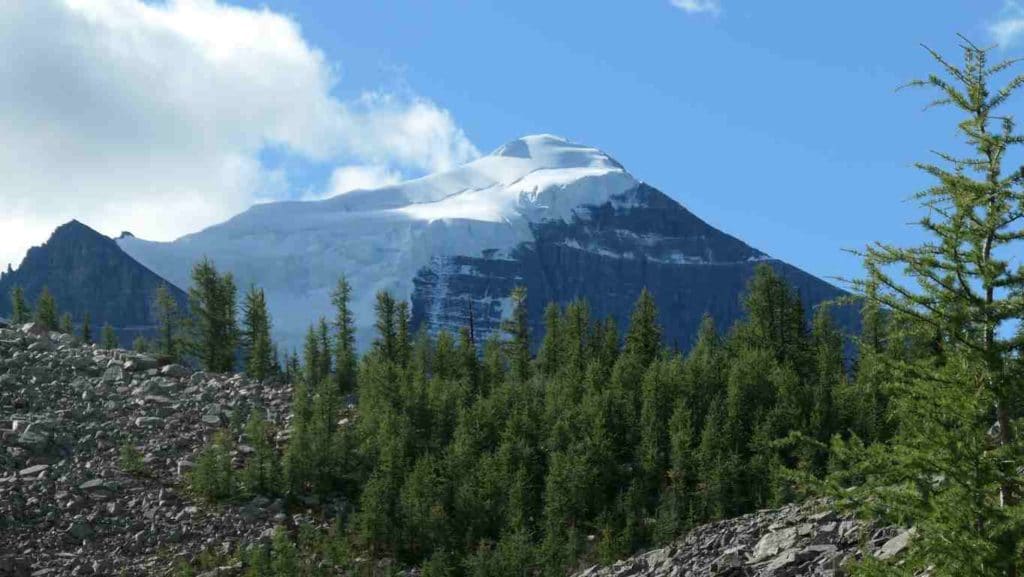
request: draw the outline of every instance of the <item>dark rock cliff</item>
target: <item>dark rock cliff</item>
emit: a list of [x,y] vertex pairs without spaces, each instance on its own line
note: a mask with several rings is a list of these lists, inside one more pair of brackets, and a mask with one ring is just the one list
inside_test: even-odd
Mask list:
[[185,307],[187,300],[185,293],[139,263],[120,249],[116,242],[79,222],[72,220],[56,229],[47,242],[30,250],[18,269],[0,275],[0,316],[9,316],[11,312],[10,291],[16,286],[22,287],[31,307],[45,286],[53,294],[61,314],[69,312],[78,326],[87,311],[90,316],[94,337],[98,339],[100,328],[108,322],[117,330],[122,344],[129,344],[135,336],[151,332],[156,323],[152,304],[158,287],[165,282],[181,308]]
[[[758,264],[767,264],[791,283],[809,310],[820,303],[843,296],[847,293],[787,263],[774,259],[702,221],[681,205],[650,186],[641,184],[626,203],[614,201],[580,211],[572,222],[553,221],[533,226],[536,241],[519,246],[510,256],[495,253],[473,256],[437,257],[415,277],[412,301],[413,322],[433,332],[465,326],[471,312],[478,337],[485,337],[498,329],[510,290],[519,284],[527,289],[531,325],[535,334],[543,334],[543,310],[549,301],[565,304],[579,298],[586,299],[595,318],[613,317],[624,331],[637,296],[645,288],[652,292],[658,307],[666,344],[685,350],[691,345],[704,315],[709,313],[723,331],[743,316],[741,297]],[[836,309],[836,321],[848,331],[856,331],[857,313],[849,306]]]

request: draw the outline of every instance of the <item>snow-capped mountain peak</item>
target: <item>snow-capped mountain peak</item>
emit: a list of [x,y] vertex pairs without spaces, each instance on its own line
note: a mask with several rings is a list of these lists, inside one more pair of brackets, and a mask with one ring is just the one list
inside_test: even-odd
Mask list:
[[331,316],[330,292],[343,274],[352,285],[359,344],[366,347],[373,336],[375,294],[382,289],[412,302],[413,322],[432,331],[462,327],[471,313],[480,337],[495,332],[508,312],[508,295],[514,286],[525,285],[530,293],[531,322],[540,323],[545,302],[589,298],[596,314],[611,314],[625,327],[631,305],[641,288],[648,287],[677,323],[666,332],[687,341],[704,312],[718,313],[726,324],[738,313],[738,292],[756,264],[771,258],[706,224],[668,196],[638,181],[606,152],[543,133],[505,143],[490,154],[453,169],[378,189],[350,191],[322,201],[259,204],[227,221],[166,244],[128,237],[116,240],[125,252],[179,287],[188,287],[191,265],[207,256],[222,270],[233,272],[239,287],[255,283],[266,291],[277,338],[289,348],[300,343],[306,327],[320,316]]
[[391,210],[414,220],[433,221],[451,219],[464,219],[488,222],[507,222],[522,219],[533,221],[570,218],[573,209],[582,205],[600,204],[636,185],[636,181],[612,158],[598,149],[573,143],[563,138],[546,134],[522,137],[503,145],[490,154],[451,170],[382,188],[347,192],[325,201],[329,208],[355,212]]

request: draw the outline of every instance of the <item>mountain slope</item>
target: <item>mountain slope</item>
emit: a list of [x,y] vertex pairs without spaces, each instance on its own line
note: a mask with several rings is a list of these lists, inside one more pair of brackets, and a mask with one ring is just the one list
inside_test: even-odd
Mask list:
[[[30,250],[17,270],[0,275],[0,317],[11,313],[9,292],[15,285],[23,288],[30,303],[34,303],[44,286],[53,294],[61,313],[69,312],[77,324],[87,311],[90,316],[94,334],[98,336],[100,327],[109,322],[117,331],[123,344],[129,343],[134,336],[151,331],[155,325],[152,304],[156,289],[166,281],[130,257],[113,240],[73,219],[56,229],[46,243]],[[182,308],[186,305],[186,295],[175,286],[169,285],[171,293]]]
[[586,297],[596,314],[616,316],[621,326],[642,287],[651,289],[661,309],[667,341],[687,348],[701,316],[708,311],[725,327],[740,315],[739,295],[757,263],[768,262],[792,281],[809,305],[843,294],[838,289],[769,256],[708,225],[667,196],[634,178],[618,162],[599,150],[545,134],[513,140],[487,156],[453,170],[379,189],[353,191],[319,202],[286,202],[258,205],[224,223],[166,244],[125,237],[117,242],[129,254],[181,287],[187,284],[190,265],[206,255],[235,275],[241,287],[253,282],[266,289],[278,335],[289,346],[298,344],[308,322],[330,313],[328,294],[341,273],[353,283],[359,340],[364,347],[372,337],[374,292],[385,289],[412,301],[414,322],[431,330],[458,328],[472,312],[479,335],[493,331],[508,312],[508,293],[516,284],[528,287],[532,323],[539,329],[544,304]]

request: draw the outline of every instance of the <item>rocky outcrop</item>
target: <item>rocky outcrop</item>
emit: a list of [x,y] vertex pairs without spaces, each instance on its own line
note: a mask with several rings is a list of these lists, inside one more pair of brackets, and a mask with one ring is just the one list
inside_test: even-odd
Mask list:
[[847,574],[845,569],[849,562],[871,555],[884,559],[890,559],[901,554],[909,544],[913,531],[887,527],[873,527],[837,513],[825,500],[808,504],[787,506],[780,509],[762,511],[696,528],[671,545],[644,553],[616,563],[609,567],[591,567],[574,577],[836,577]]
[[[30,575],[167,575],[179,561],[190,560],[202,550],[232,552],[242,544],[268,539],[274,525],[304,521],[303,515],[289,515],[282,502],[262,497],[215,507],[192,501],[185,476],[212,433],[259,406],[286,438],[290,387],[274,382],[253,382],[241,376],[198,373],[156,356],[79,345],[72,336],[39,330],[37,325],[18,327],[0,330],[0,577]],[[120,453],[125,446],[133,447],[140,462],[127,470]],[[234,460],[239,467],[251,449],[244,444],[236,445]]]
[[[443,328],[455,333],[472,318],[478,342],[500,329],[502,318],[508,318],[508,296],[516,285],[527,288],[530,324],[535,335],[543,334],[544,310],[550,301],[564,305],[576,299],[586,299],[594,318],[613,317],[621,331],[626,331],[632,309],[643,288],[654,295],[666,344],[686,351],[693,342],[705,313],[711,315],[723,331],[743,316],[742,296],[758,264],[767,264],[791,284],[809,311],[820,302],[840,298],[847,293],[793,266],[762,253],[734,237],[712,227],[663,193],[641,182],[636,190],[602,205],[580,208],[570,222],[552,221],[531,224],[535,241],[522,244],[509,253],[494,251],[477,256],[437,256],[415,277],[412,298],[413,324],[435,333]],[[850,333],[857,331],[858,319],[855,307],[847,306],[833,310],[837,323]]]
[[166,283],[172,296],[183,311],[187,301],[185,293],[139,263],[123,251],[116,242],[81,223],[73,220],[57,228],[45,244],[31,248],[18,269],[0,275],[0,315],[9,315],[11,311],[10,290],[20,285],[31,305],[35,302],[43,288],[47,287],[54,297],[61,313],[69,312],[77,326],[88,312],[94,336],[98,336],[101,327],[107,323],[114,327],[122,344],[128,346],[136,336],[150,334],[156,325],[153,303],[157,287]]

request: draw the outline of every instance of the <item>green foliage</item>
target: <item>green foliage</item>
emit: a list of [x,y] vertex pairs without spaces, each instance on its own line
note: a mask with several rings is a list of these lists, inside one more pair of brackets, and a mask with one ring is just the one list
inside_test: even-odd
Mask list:
[[74,330],[72,317],[70,313],[65,313],[60,317],[59,329],[61,333],[68,334],[73,334]]
[[150,348],[150,344],[145,337],[140,335],[134,339],[132,347],[135,352],[140,353],[144,353],[149,352]]
[[228,499],[236,495],[236,482],[232,464],[233,441],[228,431],[224,430],[217,432],[209,443],[201,452],[191,473],[191,486],[193,490],[199,497],[212,502]]
[[140,475],[145,472],[145,468],[142,455],[135,445],[129,442],[126,442],[121,445],[119,452],[119,465],[123,471],[131,475]]
[[260,411],[252,411],[245,427],[245,441],[252,447],[252,451],[241,474],[241,484],[244,491],[249,494],[275,495],[279,489],[281,480],[280,462],[272,442],[274,434],[270,425],[264,418]]
[[86,344],[91,344],[93,339],[92,335],[91,320],[90,314],[86,312],[83,317],[82,321],[81,330],[81,335],[82,341]]
[[[655,303],[646,291],[638,299],[624,345],[613,321],[592,318],[586,302],[548,307],[538,359],[532,359],[525,290],[515,290],[512,316],[502,327],[504,341],[491,334],[479,354],[471,326],[459,333],[411,334],[408,307],[385,292],[377,295],[376,341],[358,363],[350,350],[349,290],[343,280],[335,292],[337,313],[333,339],[324,320],[309,328],[301,367],[294,359],[286,364],[294,384],[289,441],[278,461],[268,424],[254,411],[243,438],[252,448],[238,482],[245,494],[280,494],[289,501],[345,499],[356,507],[330,539],[321,533],[307,545],[280,537],[271,549],[249,555],[250,575],[300,571],[309,563],[336,566],[358,556],[420,566],[427,575],[556,575],[585,562],[612,561],[646,546],[670,540],[699,522],[748,511],[802,496],[788,469],[820,476],[828,455],[821,442],[840,430],[833,390],[848,382],[842,355],[843,341],[824,306],[809,331],[799,300],[769,267],[761,267],[750,284],[748,318],[722,338],[710,318],[704,321],[696,342],[685,358],[662,347]],[[196,491],[217,500],[234,494],[229,448],[221,438],[203,452],[202,469],[208,488]],[[356,386],[358,408],[349,414],[340,399],[347,386]],[[338,380],[348,363],[355,363],[354,375]]]
[[156,292],[153,304],[154,315],[158,325],[158,333],[155,351],[174,360],[180,359],[182,343],[181,327],[182,323],[177,303],[174,299],[165,283],[161,283]]
[[273,351],[273,344],[271,338],[271,322],[263,289],[258,289],[254,286],[250,286],[242,304],[243,318],[241,334],[241,342],[242,354],[245,361],[245,371],[253,379],[261,381],[271,375],[275,367],[276,363],[272,355]]
[[234,369],[239,330],[236,321],[236,286],[230,273],[220,275],[211,261],[205,259],[192,268],[192,285],[189,290],[189,305],[191,332],[190,350],[200,359],[205,370],[213,372],[230,372]]
[[31,317],[31,312],[26,300],[23,288],[19,286],[14,286],[11,291],[10,295],[12,307],[12,322],[19,324],[27,323]]
[[335,344],[335,376],[340,392],[352,392],[355,388],[357,360],[355,345],[355,321],[350,308],[351,298],[351,286],[345,278],[341,277],[331,297],[335,310],[334,328],[336,332],[334,340]]
[[102,347],[105,349],[115,349],[119,347],[118,338],[114,329],[109,323],[105,323],[101,330],[101,337]]
[[[916,526],[916,534],[899,570],[889,565],[864,568],[898,575],[925,571],[932,575],[1018,575],[1024,541],[1024,508],[1021,504],[1020,471],[1024,463],[1024,452],[1016,429],[1021,415],[1020,354],[1021,337],[1006,326],[1024,317],[1024,270],[1014,261],[1024,239],[1024,183],[1019,169],[1003,167],[1024,139],[1016,130],[1013,118],[999,110],[1024,83],[1024,76],[1014,77],[1000,87],[993,86],[1016,61],[989,63],[990,51],[962,38],[963,62],[958,65],[931,51],[940,71],[910,85],[934,90],[939,95],[933,106],[950,106],[961,116],[956,128],[965,145],[964,156],[937,153],[943,164],[919,164],[936,182],[916,196],[925,214],[918,223],[928,237],[922,244],[904,248],[881,243],[869,246],[863,253],[868,278],[854,283],[877,309],[866,310],[865,355],[861,356],[856,385],[866,398],[867,419],[844,415],[853,432],[882,441],[866,446],[858,436],[833,443],[833,481],[838,494],[867,513]],[[877,306],[883,308],[892,319],[888,345],[884,345]],[[891,397],[886,408],[874,399],[879,386]],[[877,416],[882,406],[891,416],[892,430]],[[894,269],[915,284],[909,286],[893,273]]]
[[35,314],[35,322],[50,330],[57,330],[59,326],[58,321],[58,317],[57,306],[54,298],[47,287],[44,286],[37,300]]

